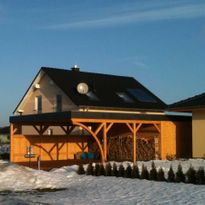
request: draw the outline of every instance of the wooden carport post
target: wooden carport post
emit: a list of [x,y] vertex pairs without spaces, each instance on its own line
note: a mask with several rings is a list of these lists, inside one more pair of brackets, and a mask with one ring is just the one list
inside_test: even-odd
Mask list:
[[133,135],[133,162],[135,162],[137,158],[136,154],[136,150],[137,146],[136,147],[137,138],[136,140],[137,136],[137,132],[140,128],[142,124],[143,123],[139,123],[137,127],[136,125],[137,123],[135,122],[133,123],[131,123],[133,125],[131,126],[130,123],[127,123],[126,124],[132,133]]
[[107,161],[107,134],[110,129],[114,123],[113,122],[111,123],[107,126],[107,122],[104,123],[103,132],[103,146],[104,156],[104,160]]

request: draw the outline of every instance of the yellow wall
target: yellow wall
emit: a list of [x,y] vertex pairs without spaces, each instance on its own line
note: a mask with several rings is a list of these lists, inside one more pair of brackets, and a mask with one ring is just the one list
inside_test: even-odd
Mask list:
[[197,111],[193,111],[192,119],[193,133],[192,141],[193,141],[192,147],[193,151],[193,157],[204,157],[205,155],[205,110],[201,110]]
[[[47,160],[51,161],[56,160],[63,160],[74,159],[75,154],[79,152],[86,152],[88,151],[87,140],[88,138],[84,136],[83,137],[71,136],[33,136],[15,135],[12,137],[11,144],[11,161],[14,162],[26,162],[29,160],[23,156],[26,154],[27,149],[28,145],[33,147],[33,153],[37,155],[35,156],[40,156],[42,161],[47,161]],[[36,158],[32,159],[30,160],[32,161],[36,161]]]
[[170,122],[162,122],[161,127],[161,158],[165,160],[167,155],[172,155],[177,157],[178,158],[187,158],[192,157],[192,130],[191,121],[173,122],[169,121]]
[[161,123],[161,138],[160,142],[161,146],[161,157],[162,159],[166,159],[167,155],[176,155],[176,127],[175,123],[171,122],[168,122],[166,121]]

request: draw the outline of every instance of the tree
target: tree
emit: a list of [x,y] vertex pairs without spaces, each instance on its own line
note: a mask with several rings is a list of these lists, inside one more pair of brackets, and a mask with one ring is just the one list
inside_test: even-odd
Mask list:
[[180,182],[185,182],[185,176],[182,170],[182,167],[180,163],[178,166],[178,167],[175,178],[175,181],[179,183]]
[[123,164],[120,164],[118,172],[118,177],[124,177],[125,175],[125,170]]
[[149,173],[146,166],[143,164],[142,163],[142,168],[140,178],[143,179],[147,179],[148,181],[149,177]]
[[157,172],[156,167],[153,161],[151,167],[152,165],[152,167],[150,171],[149,179],[151,180],[155,180],[156,182],[157,178]]
[[80,175],[86,174],[85,173],[85,172],[84,168],[82,164],[81,163],[78,167],[77,173]]
[[94,175],[94,168],[92,164],[93,163],[89,163],[89,165],[87,167],[86,171],[86,175]]
[[108,176],[112,176],[112,167],[110,163],[108,162],[105,167],[105,175]]
[[103,164],[101,162],[99,169],[99,177],[101,175],[105,176],[105,169]]
[[139,174],[139,169],[137,163],[134,163],[133,166],[131,174],[132,179],[133,178],[139,178],[140,177]]
[[190,183],[195,184],[196,182],[196,172],[194,168],[190,165],[190,166],[186,174],[187,179],[187,183]]
[[167,181],[170,182],[175,182],[175,174],[173,170],[172,166],[171,164],[169,171],[168,172],[168,176]]
[[196,183],[198,184],[202,184],[200,185],[205,184],[205,172],[203,167],[199,167],[199,168],[196,173]]
[[157,173],[157,181],[166,181],[164,174],[164,172],[162,168],[160,166],[160,168]]
[[100,176],[100,166],[97,162],[95,165],[94,174],[96,176]]
[[125,177],[127,178],[131,178],[132,168],[130,165],[129,163],[125,171]]
[[116,163],[113,164],[112,176],[114,176],[118,177],[118,171]]

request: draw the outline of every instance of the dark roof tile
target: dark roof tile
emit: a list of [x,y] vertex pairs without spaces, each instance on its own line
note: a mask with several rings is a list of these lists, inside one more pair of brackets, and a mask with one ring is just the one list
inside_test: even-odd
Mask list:
[[[163,110],[166,108],[166,104],[157,97],[141,84],[132,77],[119,76],[95,73],[84,72],[80,71],[76,71],[61,69],[45,67],[40,68],[55,82],[76,105],[80,106],[114,108],[136,109],[149,110]],[[83,95],[78,93],[76,88],[78,84],[83,82],[86,83],[91,91],[94,93],[98,100],[94,100],[87,95]],[[139,89],[146,93],[146,94],[150,96],[150,102],[143,102],[135,98],[128,90],[129,88],[135,89]],[[116,92],[123,92],[127,94],[134,102],[127,102],[119,97]]]

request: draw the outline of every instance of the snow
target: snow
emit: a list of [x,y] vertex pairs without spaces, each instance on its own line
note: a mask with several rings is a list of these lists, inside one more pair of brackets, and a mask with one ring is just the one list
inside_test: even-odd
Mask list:
[[[77,175],[76,172],[78,166],[69,166],[51,170],[50,172],[35,170],[0,160],[0,205],[9,204],[44,204],[67,205],[72,204],[83,205],[87,204],[91,205],[118,204],[186,204],[205,204],[205,185],[198,185],[179,183],[175,183],[157,182],[145,180],[110,177],[98,177],[82,175]],[[165,161],[155,160],[155,164],[157,168],[162,167],[166,174],[171,164],[176,171],[179,162],[182,166],[185,173],[191,164],[196,169],[202,166],[205,168],[205,160],[201,159],[192,160],[170,161]],[[147,162],[138,162],[139,169],[141,169],[143,163],[150,169],[151,167],[151,161]],[[123,162],[125,168],[129,162]]]

